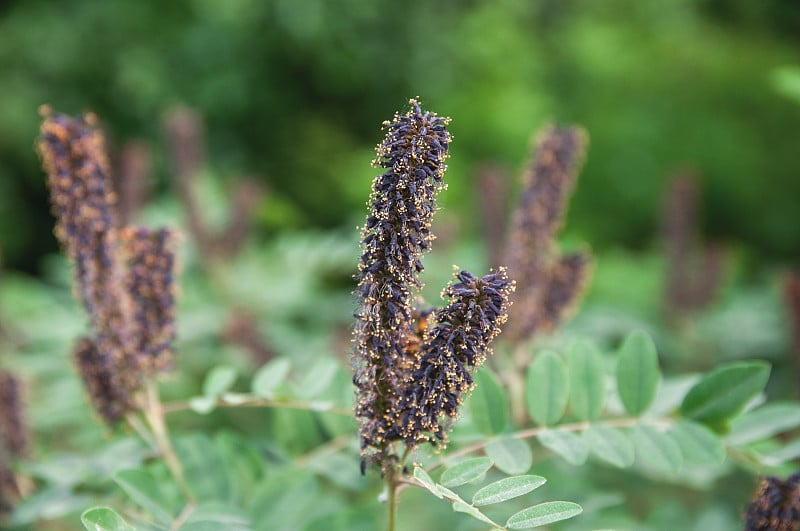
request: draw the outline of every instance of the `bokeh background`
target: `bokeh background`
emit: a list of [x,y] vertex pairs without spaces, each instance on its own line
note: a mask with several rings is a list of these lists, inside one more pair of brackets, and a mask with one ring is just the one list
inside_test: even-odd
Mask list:
[[[87,323],[70,296],[70,270],[54,239],[45,180],[35,148],[42,103],[67,114],[94,111],[105,129],[120,183],[135,183],[128,221],[177,226],[184,232],[176,370],[162,390],[167,401],[198,395],[208,369],[223,362],[238,370],[237,390],[247,390],[250,375],[269,358],[286,357],[303,370],[292,383],[301,397],[310,392],[304,369],[317,359],[335,368],[336,398],[353,399],[348,368],[354,298],[352,277],[358,258],[356,226],[363,223],[381,124],[417,95],[428,109],[452,118],[453,141],[434,250],[426,260],[427,298],[434,304],[455,263],[477,272],[503,260],[498,253],[536,130],[549,122],[583,125],[591,142],[559,241],[562,249],[592,248],[596,268],[586,298],[573,319],[546,344],[561,348],[574,337],[589,337],[602,347],[611,368],[620,339],[632,329],[646,329],[655,339],[666,376],[706,370],[728,360],[759,358],[773,363],[769,399],[792,399],[800,392],[800,304],[800,138],[800,4],[794,0],[405,0],[191,0],[167,2],[0,0],[0,361],[26,384],[33,449],[25,469],[37,486],[14,516],[24,529],[73,529],[79,512],[94,503],[116,503],[113,475],[131,440],[111,441],[91,413],[69,360],[69,349]],[[582,502],[586,518],[565,529],[612,526],[622,529],[734,529],[762,470],[693,471],[692,483],[593,465],[577,468],[546,455],[535,470],[551,479],[549,495]],[[303,456],[353,427],[332,427],[309,412],[233,410],[202,416],[187,412],[170,418],[179,433],[236,434],[254,444],[272,467],[297,460],[319,464],[324,481],[305,471],[339,507],[364,507],[365,524],[344,529],[382,527],[385,509],[375,500],[379,482],[358,477],[356,450],[334,462],[336,471]],[[200,222],[219,235],[238,210],[248,213],[249,230],[235,232],[244,242],[209,268],[208,257],[221,252],[198,241],[181,183],[191,189]],[[410,492],[400,529],[426,529],[433,523],[469,530],[445,505]],[[274,504],[290,525],[317,517],[299,487]],[[782,473],[796,466],[800,445],[781,460]],[[345,483],[346,495],[332,494],[329,481]],[[325,520],[312,529],[332,529]]]
[[105,125],[114,148],[141,139],[153,148],[155,195],[169,195],[162,114],[178,103],[196,108],[206,121],[208,158],[220,183],[236,175],[254,176],[267,184],[270,196],[259,205],[258,234],[268,235],[282,229],[347,227],[360,217],[371,177],[371,150],[381,137],[378,124],[416,95],[430,108],[453,118],[454,141],[445,206],[464,221],[459,236],[476,237],[476,171],[485,163],[497,164],[515,178],[528,156],[529,136],[547,120],[584,124],[591,136],[590,155],[570,211],[569,230],[596,248],[648,248],[658,235],[658,215],[667,181],[681,168],[690,168],[703,178],[700,224],[706,236],[731,243],[752,258],[753,265],[796,262],[800,256],[798,152],[800,5],[791,0],[617,0],[598,2],[576,0],[420,1],[307,0],[139,2],[122,0],[53,2],[2,1],[0,17],[0,243],[6,266],[38,273],[43,254],[55,251],[43,177],[33,148],[39,121],[37,107],[46,102],[62,112],[96,111]]

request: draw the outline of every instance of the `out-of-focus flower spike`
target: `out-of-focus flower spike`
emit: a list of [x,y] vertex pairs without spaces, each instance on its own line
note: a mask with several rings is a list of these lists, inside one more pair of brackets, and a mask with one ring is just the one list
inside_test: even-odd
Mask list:
[[92,339],[83,337],[77,343],[73,351],[74,363],[88,393],[91,404],[108,426],[114,426],[129,412],[135,409],[131,392],[131,383],[125,376],[125,372],[120,359],[101,350]]
[[120,230],[122,260],[125,266],[124,288],[130,300],[134,344],[133,351],[140,366],[146,370],[163,369],[171,365],[175,332],[175,282],[176,262],[174,250],[175,236],[169,229],[152,230],[142,227],[130,227]]
[[592,267],[591,255],[587,252],[580,252],[561,256],[550,272],[550,279],[543,297],[540,318],[536,325],[536,329],[544,331],[551,331],[559,325],[574,307],[588,283]]
[[762,480],[745,515],[745,531],[796,531],[800,526],[800,472],[791,475],[786,481],[776,477],[768,477]]
[[532,336],[537,330],[537,323],[542,322],[543,303],[546,298],[553,272],[558,263],[554,247],[554,240],[565,213],[568,199],[584,160],[588,138],[584,130],[578,127],[565,127],[547,126],[537,135],[533,159],[524,175],[521,202],[512,220],[507,257],[510,276],[517,281],[519,287],[514,298],[515,304],[511,311],[507,333],[512,339],[518,341]]
[[0,447],[10,456],[17,457],[24,456],[28,449],[28,435],[24,417],[21,386],[18,379],[9,372],[0,371]]
[[116,226],[117,222],[113,207],[117,198],[111,189],[110,168],[103,135],[96,126],[96,118],[91,113],[75,118],[53,112],[45,106],[41,111],[45,118],[42,124],[38,147],[42,156],[50,187],[53,213],[57,220],[55,233],[70,258],[77,259],[80,252],[91,243],[87,240],[94,234],[105,232]]

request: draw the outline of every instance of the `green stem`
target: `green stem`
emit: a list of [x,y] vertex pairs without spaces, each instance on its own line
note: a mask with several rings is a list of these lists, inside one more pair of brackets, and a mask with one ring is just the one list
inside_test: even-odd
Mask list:
[[[541,433],[549,429],[572,432],[577,431],[583,431],[589,428],[591,424],[584,421],[554,426],[549,428],[542,426],[518,431],[504,436],[519,439],[525,439],[537,437]],[[624,417],[626,418],[610,419],[594,423],[612,428],[632,427],[640,423],[656,426],[670,426],[674,421],[674,419],[643,419],[635,417]],[[463,447],[449,454],[426,469],[429,472],[445,464],[445,459],[449,460],[458,457],[463,456],[484,448],[494,438],[488,438]]]
[[[345,416],[353,416],[353,410],[349,408],[332,407],[326,408],[312,402],[306,401],[295,401],[273,400],[255,396],[251,396],[241,401],[234,402],[227,402],[221,398],[218,398],[215,403],[215,408],[279,408],[301,410]],[[163,404],[162,409],[165,414],[189,410],[191,409],[190,401],[176,401]]]
[[164,418],[164,413],[158,392],[157,384],[150,379],[145,386],[146,397],[144,414],[154,437],[156,445],[160,454],[182,492],[190,504],[194,504],[194,498],[184,478],[182,466],[175,452],[170,440],[167,427]]
[[387,476],[388,500],[388,508],[389,514],[388,531],[396,531],[396,524],[397,502],[398,494],[397,490],[398,484],[394,477],[394,472],[390,472]]

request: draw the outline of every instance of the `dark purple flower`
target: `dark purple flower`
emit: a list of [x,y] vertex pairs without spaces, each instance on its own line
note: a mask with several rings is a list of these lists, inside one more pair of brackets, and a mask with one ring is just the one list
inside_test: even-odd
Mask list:
[[92,403],[107,423],[114,424],[135,407],[135,394],[152,371],[167,366],[174,336],[174,259],[169,232],[117,227],[116,203],[103,136],[97,127],[93,114],[75,118],[46,111],[39,141],[39,148],[48,178],[56,224],[55,232],[68,257],[74,261],[74,291],[90,318],[91,338],[80,340],[75,352],[76,365],[87,387]]
[[21,389],[18,379],[10,373],[0,370],[0,454],[4,451],[11,456],[22,456],[26,454],[28,446],[28,437],[24,419]]
[[745,531],[797,531],[800,527],[800,472],[791,475],[786,481],[776,477],[768,477],[764,479],[756,492],[753,500],[747,510],[745,518]]
[[131,375],[126,369],[119,358],[109,353],[101,351],[91,339],[85,337],[80,339],[75,346],[73,353],[73,357],[75,365],[87,391],[92,405],[106,423],[111,426],[116,425],[129,412],[135,409],[133,402]]
[[[518,286],[510,316],[507,333],[515,340],[523,340],[542,330],[550,330],[559,324],[563,314],[580,294],[588,263],[588,255],[579,260],[561,261],[553,244],[566,210],[566,204],[584,160],[587,135],[581,128],[548,126],[538,134],[533,159],[523,177],[521,202],[513,217],[507,256],[510,277],[516,280]],[[560,282],[560,286],[550,287],[551,282]],[[573,286],[573,291],[564,289]]]
[[506,321],[509,297],[514,288],[503,269],[479,278],[466,271],[456,273],[456,281],[446,288],[443,294],[450,304],[435,311],[435,324],[427,332],[419,360],[413,371],[411,384],[402,398],[402,414],[401,435],[410,447],[426,441],[445,441],[447,430],[458,413],[458,409],[473,387],[473,373],[480,367],[491,352],[490,343],[499,334],[501,325]]
[[357,293],[360,301],[355,330],[354,382],[358,389],[356,413],[360,423],[360,433],[364,454],[385,454],[388,442],[401,439],[398,429],[399,401],[405,390],[417,353],[413,347],[415,322],[412,305],[414,294],[421,286],[418,275],[423,269],[420,258],[430,247],[433,236],[430,231],[432,215],[436,209],[435,197],[443,186],[442,181],[450,140],[446,127],[449,120],[422,110],[417,100],[411,100],[409,110],[404,114],[396,114],[393,120],[384,124],[387,135],[377,149],[375,165],[386,170],[373,181],[368,215],[362,231],[362,255],[359,265]]
[[125,270],[124,288],[131,301],[132,336],[135,342],[134,349],[140,364],[146,369],[165,368],[170,365],[175,335],[175,289],[174,280],[176,264],[173,249],[175,236],[169,229],[152,230],[142,227],[133,228],[129,227],[120,231],[121,249]]

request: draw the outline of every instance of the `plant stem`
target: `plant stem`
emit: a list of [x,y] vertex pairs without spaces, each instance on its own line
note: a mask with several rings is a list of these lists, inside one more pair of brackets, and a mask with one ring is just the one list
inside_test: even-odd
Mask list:
[[138,416],[133,413],[126,414],[126,421],[145,443],[147,443],[154,451],[158,452],[158,447],[150,431],[140,421]]
[[183,509],[176,519],[175,519],[170,527],[170,531],[175,531],[179,530],[188,519],[196,507],[193,503],[189,502]]
[[194,504],[194,498],[189,489],[184,477],[181,463],[178,459],[170,440],[167,427],[164,421],[164,412],[158,392],[157,384],[152,380],[148,380],[145,386],[146,397],[144,413],[154,437],[156,445],[160,454],[182,492],[190,504]]
[[[278,408],[302,410],[325,413],[343,416],[353,416],[353,410],[348,408],[340,408],[336,407],[324,408],[319,405],[309,401],[288,401],[268,399],[255,396],[251,396],[239,402],[227,402],[221,398],[216,400],[215,407],[220,408],[235,408],[240,407],[261,408]],[[162,405],[163,412],[167,414],[191,409],[189,401],[177,401],[164,404]]]
[[388,531],[395,531],[396,527],[397,500],[398,496],[398,483],[395,479],[395,471],[392,471],[387,474],[388,502],[389,519],[388,526]]
[[[519,431],[505,435],[508,437],[519,439],[526,439],[535,437],[549,429],[572,432],[586,430],[592,425],[588,422],[576,422],[574,423],[564,424],[550,428],[542,426]],[[670,426],[675,421],[672,419],[665,419],[649,420],[632,417],[623,417],[625,418],[611,419],[596,423],[607,427],[614,428],[631,427],[639,423],[643,423],[655,426]],[[494,439],[489,438],[463,447],[447,455],[446,459],[450,459],[466,455],[483,448]],[[445,459],[446,458],[442,458],[428,468],[429,472],[445,464]]]

